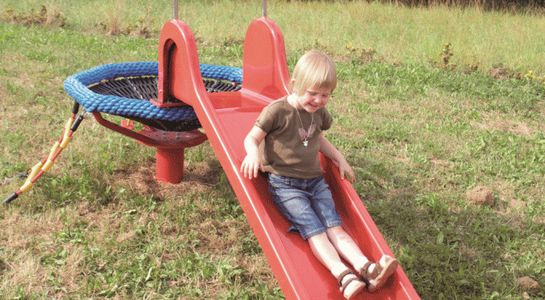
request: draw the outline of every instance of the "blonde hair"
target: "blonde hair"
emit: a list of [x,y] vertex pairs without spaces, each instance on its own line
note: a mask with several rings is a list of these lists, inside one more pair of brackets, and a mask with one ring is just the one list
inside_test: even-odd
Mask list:
[[337,82],[336,73],[336,68],[334,62],[325,54],[317,50],[310,50],[299,59],[294,69],[290,84],[291,90],[298,95],[303,95],[308,88],[329,88],[332,92],[336,87]]

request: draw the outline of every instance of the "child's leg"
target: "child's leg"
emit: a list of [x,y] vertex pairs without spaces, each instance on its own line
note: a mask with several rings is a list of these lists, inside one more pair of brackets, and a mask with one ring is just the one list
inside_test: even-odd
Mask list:
[[[316,213],[313,207],[313,201],[309,197],[307,189],[309,185],[309,180],[297,179],[270,174],[269,177],[269,185],[272,197],[275,204],[280,211],[300,233],[302,238],[308,240],[309,244],[314,255],[335,277],[340,285],[340,290],[345,298],[349,299],[365,288],[365,283],[358,278],[342,261],[335,248],[330,242],[326,233],[327,227],[323,224],[321,219]],[[340,219],[337,215],[335,220],[326,224],[340,224]],[[332,207],[328,210],[334,212],[334,206],[330,196],[328,205]]]
[[398,263],[396,259],[384,254],[377,263],[370,264],[368,260],[351,237],[339,226],[327,229],[327,235],[331,242],[344,259],[351,263],[355,270],[357,270],[365,279],[369,280],[368,290],[372,292],[375,291],[385,284],[387,279],[394,273],[399,263]]
[[347,267],[341,260],[335,248],[331,243],[326,234],[327,233],[322,233],[313,236],[308,239],[311,248],[313,253],[325,267],[327,267],[335,277],[336,277],[347,269]]
[[341,260],[335,248],[329,240],[326,233],[320,233],[309,238],[308,241],[313,253],[318,259],[332,274],[340,283],[342,293],[345,298],[349,299],[360,292],[365,288],[365,283],[358,279]]
[[322,222],[328,229],[326,230],[328,238],[338,253],[346,260],[360,273],[364,268],[366,272],[368,271],[369,261],[362,252],[350,236],[340,227],[341,220],[336,210],[332,195],[328,185],[322,177],[313,187],[313,200],[312,205],[315,212],[320,218]]
[[[361,273],[363,269],[369,261],[367,257],[365,256],[351,237],[341,226],[338,226],[327,229],[327,235],[332,244],[341,256],[346,260],[353,266],[355,270]],[[374,264],[369,267],[368,273],[373,274],[374,272]]]

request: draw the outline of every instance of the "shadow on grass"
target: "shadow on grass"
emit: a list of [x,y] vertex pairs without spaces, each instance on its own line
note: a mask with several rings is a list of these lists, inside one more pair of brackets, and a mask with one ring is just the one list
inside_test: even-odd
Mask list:
[[[360,159],[358,165],[364,170],[357,188],[362,194],[362,198],[372,217],[401,263],[414,286],[423,299],[449,299],[520,298],[522,291],[516,286],[516,279],[523,276],[529,276],[544,283],[540,274],[545,268],[543,262],[521,261],[522,257],[528,257],[528,253],[540,248],[527,243],[545,231],[544,225],[537,226],[530,221],[514,219],[507,214],[501,215],[492,208],[446,204],[451,202],[439,195],[420,191],[409,174],[403,174],[383,164]],[[207,191],[205,197],[219,207],[217,217],[236,216],[242,213],[217,160],[211,159],[193,166],[187,171],[185,184],[165,186],[155,181],[152,159],[130,170],[117,171],[112,174],[101,174],[99,170],[82,166],[79,176],[64,175],[46,178],[38,189],[38,199],[29,203],[31,213],[42,211],[50,207],[60,207],[87,201],[97,207],[106,206],[117,201],[127,201],[129,206],[149,205],[169,199],[178,193],[199,192],[197,184],[202,184]],[[119,186],[127,185],[111,183],[112,178],[122,177],[131,180],[140,177],[145,189],[125,193]],[[253,253],[259,253],[255,239],[251,239],[244,249],[251,248]],[[536,298],[545,297],[543,290],[533,290],[528,295]],[[170,194],[164,195],[164,190],[170,190]],[[132,198],[141,192],[140,197]]]
[[[414,286],[423,299],[472,299],[521,297],[523,291],[517,287],[516,278],[527,276],[543,281],[539,274],[545,269],[543,262],[531,261],[520,265],[522,257],[535,250],[539,251],[539,243],[534,244],[534,249],[528,249],[528,241],[540,236],[545,229],[543,225],[537,226],[529,221],[496,212],[491,208],[468,205],[447,205],[447,200],[434,193],[418,192],[418,188],[411,183],[413,179],[395,173],[382,165],[366,161],[360,161],[369,171],[361,176],[363,182],[358,189],[363,194],[362,198],[370,214],[401,263]],[[545,297],[545,291],[541,290],[527,291],[531,297]],[[380,178],[386,178],[391,177],[382,184]]]
[[67,171],[57,175],[49,174],[36,183],[32,193],[25,194],[17,201],[24,202],[26,197],[25,209],[29,212],[38,213],[52,207],[62,207],[83,202],[87,202],[100,208],[119,201],[133,202],[137,205],[148,205],[150,200],[155,203],[167,201],[169,199],[189,193],[201,192],[218,185],[221,180],[221,168],[217,160],[209,160],[189,166],[184,171],[184,177],[181,183],[177,184],[158,182],[155,175],[155,161],[152,157],[137,165],[120,168],[111,171],[104,171],[100,164],[94,166],[83,164],[74,167]]

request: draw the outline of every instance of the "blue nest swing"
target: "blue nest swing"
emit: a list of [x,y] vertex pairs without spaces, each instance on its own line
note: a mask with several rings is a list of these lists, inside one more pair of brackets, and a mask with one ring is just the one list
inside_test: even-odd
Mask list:
[[[102,65],[78,73],[67,78],[64,83],[64,89],[75,101],[83,106],[87,112],[96,112],[125,117],[157,129],[168,131],[188,131],[202,127],[201,126],[191,106],[168,107],[158,107],[149,101],[157,98],[158,62],[127,62]],[[236,91],[240,89],[242,81],[242,69],[234,67],[201,64],[200,69],[207,92],[217,92]]]

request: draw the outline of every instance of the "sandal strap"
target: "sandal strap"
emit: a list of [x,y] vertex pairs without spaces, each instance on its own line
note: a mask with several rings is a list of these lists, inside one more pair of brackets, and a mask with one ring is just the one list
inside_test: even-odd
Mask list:
[[343,284],[342,286],[342,281],[344,278],[346,276],[350,274],[355,274],[350,270],[348,269],[344,271],[338,276],[337,275],[337,279],[339,286],[341,286],[342,288]]
[[361,276],[365,279],[367,279],[369,276],[369,269],[372,264],[374,264],[369,261],[367,261],[364,265],[361,270]]
[[357,276],[356,275],[352,273],[355,276],[352,278],[350,278],[344,282],[344,285],[343,283],[340,290],[344,295],[344,292],[348,285],[354,281],[358,280]]
[[370,283],[369,279],[368,279],[364,277],[360,279],[364,282],[366,288],[367,286],[367,289],[370,285]]

